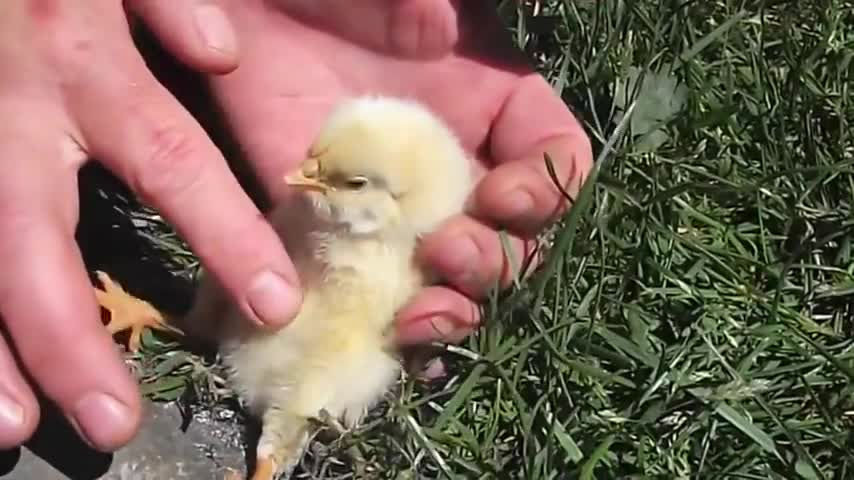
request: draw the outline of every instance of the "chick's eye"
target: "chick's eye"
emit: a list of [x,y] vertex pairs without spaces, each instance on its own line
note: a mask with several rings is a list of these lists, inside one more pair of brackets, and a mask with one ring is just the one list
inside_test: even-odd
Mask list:
[[363,188],[368,185],[368,179],[365,177],[357,176],[355,177],[351,177],[346,180],[346,186],[351,189],[355,190],[359,190]]

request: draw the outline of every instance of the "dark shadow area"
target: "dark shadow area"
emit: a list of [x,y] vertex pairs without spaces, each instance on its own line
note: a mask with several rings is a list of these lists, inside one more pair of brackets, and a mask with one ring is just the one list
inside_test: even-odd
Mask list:
[[94,270],[101,270],[106,272],[133,294],[150,301],[167,312],[182,312],[188,309],[192,300],[193,285],[186,279],[171,272],[179,269],[166,253],[141,234],[128,215],[129,211],[138,211],[142,208],[123,184],[102,167],[93,163],[84,167],[78,175],[80,207],[80,218],[76,237],[84,262],[94,281]]
[[[24,447],[62,473],[70,480],[90,480],[99,478],[106,474],[111,466],[113,455],[96,451],[83,442],[57,409],[46,401],[41,401],[41,422],[33,437],[26,443]],[[0,478],[12,475],[16,478],[26,478],[26,472],[22,472],[24,477],[17,471],[12,471],[17,467],[21,457],[21,448],[0,452]]]
[[21,457],[21,448],[15,448],[13,449],[0,451],[0,476],[6,476],[16,467]]

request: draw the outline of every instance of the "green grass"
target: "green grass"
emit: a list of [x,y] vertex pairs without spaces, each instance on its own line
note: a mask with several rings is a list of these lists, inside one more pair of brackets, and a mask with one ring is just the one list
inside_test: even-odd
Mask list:
[[[854,3],[842,1],[580,1],[538,1],[536,11],[507,0],[502,7],[518,41],[572,107],[593,140],[598,175],[577,200],[577,206],[558,224],[544,269],[530,281],[486,302],[484,327],[463,344],[444,353],[450,376],[428,384],[409,381],[364,431],[345,439],[314,467],[326,469],[315,478],[346,478],[345,450],[356,451],[357,478],[387,478],[662,479],[854,479],[852,428],[854,421],[854,265],[851,242],[854,225],[854,103]],[[149,338],[151,347],[141,368],[148,394],[166,400],[184,393],[188,375],[207,386],[196,391],[223,393],[210,363]],[[635,107],[622,132],[617,128],[630,104]],[[193,269],[192,260],[186,257],[182,268]]]

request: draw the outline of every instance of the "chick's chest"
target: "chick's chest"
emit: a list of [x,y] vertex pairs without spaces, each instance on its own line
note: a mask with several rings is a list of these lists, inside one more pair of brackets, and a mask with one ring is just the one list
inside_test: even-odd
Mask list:
[[423,278],[413,261],[414,242],[391,242],[366,241],[331,244],[325,250],[324,255],[325,273],[322,278],[318,291],[326,300],[337,302],[342,309],[358,309],[366,313],[371,311],[374,316],[383,317],[376,319],[384,326],[392,321],[398,309],[404,305],[422,284]]

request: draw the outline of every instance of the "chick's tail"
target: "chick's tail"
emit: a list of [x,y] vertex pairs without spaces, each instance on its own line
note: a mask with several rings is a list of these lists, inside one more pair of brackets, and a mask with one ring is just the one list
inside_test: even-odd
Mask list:
[[127,348],[133,352],[138,351],[141,343],[141,335],[145,328],[167,331],[178,334],[183,334],[180,330],[168,323],[165,315],[148,302],[134,296],[127,292],[105,272],[97,271],[96,274],[103,288],[93,287],[98,304],[110,313],[110,318],[106,328],[112,335],[126,330],[130,330]]

